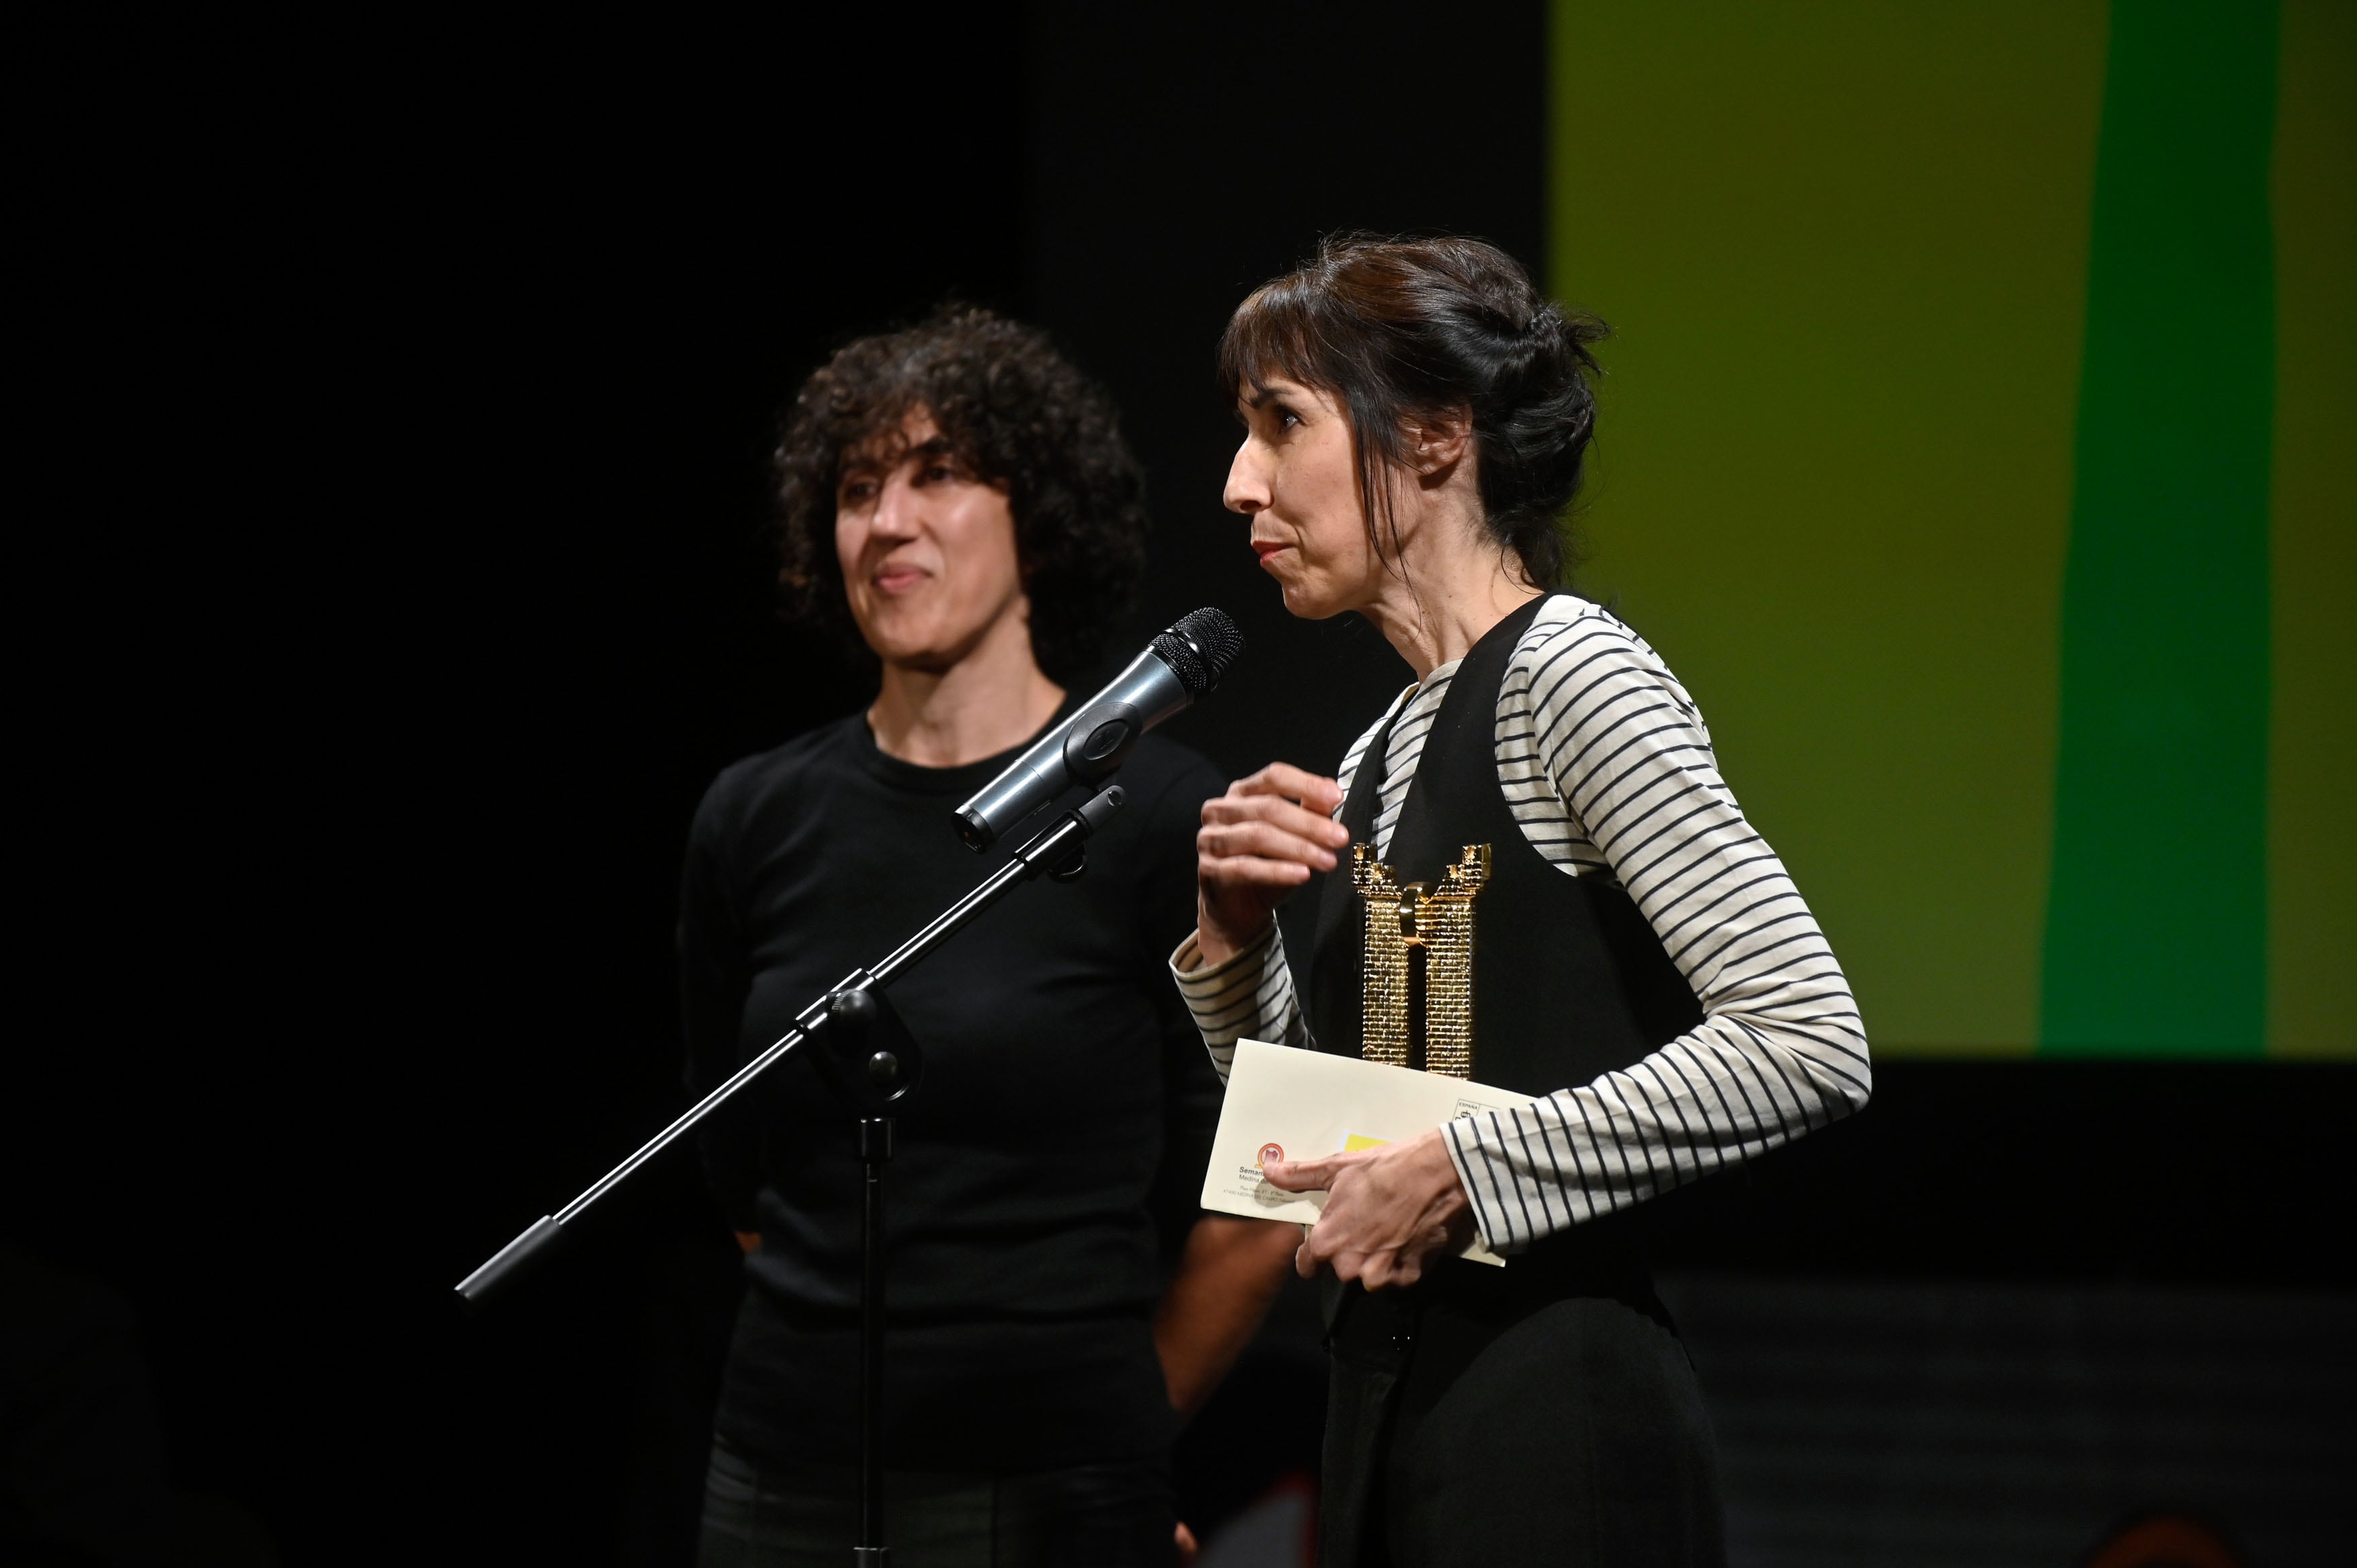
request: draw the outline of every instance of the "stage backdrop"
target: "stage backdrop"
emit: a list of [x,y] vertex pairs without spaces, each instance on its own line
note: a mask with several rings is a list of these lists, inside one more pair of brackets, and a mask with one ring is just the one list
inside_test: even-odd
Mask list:
[[1550,258],[1555,291],[1610,321],[1598,461],[1585,521],[1598,552],[1583,580],[1661,648],[1705,706],[1730,782],[1792,866],[1850,970],[1878,1051],[2057,1055],[2357,1057],[2344,979],[2357,961],[2357,836],[2341,793],[2357,761],[2357,9],[2334,0],[1908,5],[1560,4],[1551,18]]

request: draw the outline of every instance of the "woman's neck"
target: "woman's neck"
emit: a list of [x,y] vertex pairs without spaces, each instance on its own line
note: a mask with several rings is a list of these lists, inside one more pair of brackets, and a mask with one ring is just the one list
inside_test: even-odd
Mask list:
[[923,767],[952,768],[978,761],[1013,747],[1035,735],[1056,712],[1066,693],[1037,666],[1026,622],[1011,616],[995,626],[971,651],[944,667],[886,662],[879,693],[866,715],[879,749],[896,758]]
[[1525,579],[1518,558],[1491,539],[1480,513],[1457,497],[1445,493],[1417,498],[1426,503],[1411,526],[1402,528],[1399,559],[1382,572],[1371,601],[1359,608],[1413,669],[1420,684],[1439,666],[1462,658],[1480,638],[1510,614],[1544,592]]

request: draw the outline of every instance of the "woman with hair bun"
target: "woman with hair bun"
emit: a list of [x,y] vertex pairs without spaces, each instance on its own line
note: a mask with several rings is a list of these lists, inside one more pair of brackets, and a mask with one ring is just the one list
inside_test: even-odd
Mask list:
[[[1650,1283],[1638,1230],[1643,1201],[1862,1108],[1870,1090],[1867,1044],[1847,985],[1813,916],[1722,780],[1701,714],[1659,656],[1610,612],[1560,590],[1572,558],[1564,524],[1593,431],[1596,322],[1546,302],[1514,260],[1477,240],[1330,241],[1307,266],[1260,287],[1236,310],[1221,345],[1221,371],[1246,429],[1224,493],[1293,615],[1318,619],[1354,610],[1379,628],[1416,677],[1350,750],[1337,779],[1275,762],[1205,804],[1198,842],[1199,924],[1172,967],[1221,1071],[1243,1036],[1448,1072],[1535,1097],[1521,1112],[1465,1115],[1409,1142],[1266,1167],[1272,1184],[1330,1196],[1296,1258],[1304,1275],[1326,1270],[1332,1377],[1320,1526],[1326,1568],[1470,1564],[1695,1565],[1724,1562],[1713,1440],[1688,1360]],[[1296,979],[1275,936],[1275,907],[1316,873],[1327,872],[1308,972]],[[1475,1236],[1509,1261],[1501,1270],[1457,1257]]]

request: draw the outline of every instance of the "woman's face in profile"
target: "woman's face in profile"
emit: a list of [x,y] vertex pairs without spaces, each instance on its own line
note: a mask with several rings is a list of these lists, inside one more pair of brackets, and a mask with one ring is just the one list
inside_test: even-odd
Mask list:
[[1370,602],[1381,568],[1368,542],[1348,414],[1335,397],[1281,378],[1248,385],[1238,405],[1247,434],[1233,460],[1223,499],[1228,508],[1251,519],[1251,542],[1265,570],[1278,580],[1288,612],[1306,618],[1325,618]]
[[836,494],[835,544],[850,610],[868,646],[886,662],[942,671],[962,660],[1006,618],[1028,611],[1010,505],[1003,491],[974,475],[942,438],[929,413],[920,410],[909,416],[896,440],[873,442],[846,463]]

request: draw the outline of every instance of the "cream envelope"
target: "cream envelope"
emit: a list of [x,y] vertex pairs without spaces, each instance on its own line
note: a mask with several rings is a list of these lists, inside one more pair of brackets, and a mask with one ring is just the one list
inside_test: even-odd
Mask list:
[[[1239,1040],[1200,1199],[1201,1207],[1215,1212],[1315,1224],[1327,1198],[1325,1192],[1289,1194],[1268,1184],[1261,1174],[1262,1158],[1308,1158],[1411,1138],[1464,1113],[1509,1110],[1530,1102],[1532,1097],[1440,1075],[1253,1040]],[[1475,1240],[1464,1256],[1491,1264],[1505,1262]]]

